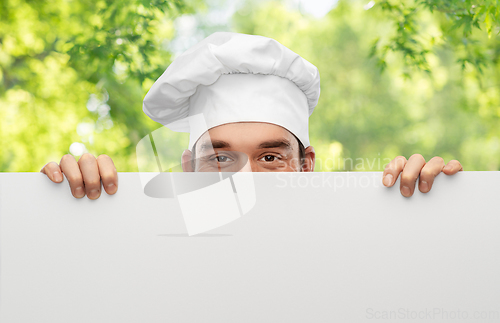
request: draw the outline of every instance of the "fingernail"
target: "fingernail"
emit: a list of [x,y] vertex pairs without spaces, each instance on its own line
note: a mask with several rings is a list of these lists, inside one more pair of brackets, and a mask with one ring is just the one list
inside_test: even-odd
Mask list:
[[107,185],[107,190],[108,194],[113,194],[115,193],[117,189],[116,184],[115,186],[112,182],[111,184]]
[[56,172],[53,173],[53,175],[54,181],[59,182],[61,182],[63,180],[62,175],[61,173],[56,171]]
[[81,198],[85,195],[84,191],[82,187],[77,187],[75,190],[75,197],[80,198]]
[[450,171],[452,170],[452,166],[450,165],[446,165],[443,170]]
[[89,198],[91,199],[95,199],[99,197],[99,190],[95,189],[93,191],[92,189],[88,195]]
[[392,185],[391,184],[393,180],[393,178],[392,174],[388,174],[384,177],[383,182],[383,184],[386,186]]
[[403,186],[401,190],[401,192],[405,197],[409,197],[411,193],[410,189],[408,188],[410,187],[404,186]]
[[429,190],[429,186],[427,182],[425,181],[421,181],[421,185],[420,185],[422,193],[423,192],[427,192]]

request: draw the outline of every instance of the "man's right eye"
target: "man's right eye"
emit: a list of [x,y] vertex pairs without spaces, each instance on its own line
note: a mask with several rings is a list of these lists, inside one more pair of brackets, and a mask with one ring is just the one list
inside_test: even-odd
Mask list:
[[227,156],[216,156],[215,159],[218,162],[223,162],[221,163],[227,162],[232,160]]

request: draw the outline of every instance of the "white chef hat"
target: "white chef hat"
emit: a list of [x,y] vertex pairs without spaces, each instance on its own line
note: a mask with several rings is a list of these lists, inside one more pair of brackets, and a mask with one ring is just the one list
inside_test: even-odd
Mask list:
[[[152,119],[175,131],[190,133],[189,150],[206,130],[219,125],[236,122],[263,122],[275,124],[283,127],[295,135],[305,147],[309,146],[308,120],[318,102],[320,91],[320,79],[318,70],[315,66],[275,40],[266,37],[227,32],[216,32],[189,49],[173,61],[167,69],[150,89],[143,101],[143,111]],[[188,122],[188,118],[202,114],[205,122]]]

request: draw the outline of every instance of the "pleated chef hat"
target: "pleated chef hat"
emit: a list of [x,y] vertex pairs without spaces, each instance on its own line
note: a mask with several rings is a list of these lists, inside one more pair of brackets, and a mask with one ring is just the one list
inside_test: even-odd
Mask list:
[[[315,66],[275,40],[266,37],[227,32],[218,32],[209,36],[176,58],[150,89],[143,101],[143,110],[149,117],[174,131],[190,133],[189,150],[206,130],[219,125],[236,122],[263,122],[275,124],[283,127],[295,135],[305,147],[309,146],[308,120],[318,102],[320,91],[320,79],[318,70]],[[202,113],[205,123],[187,122],[188,118]]]

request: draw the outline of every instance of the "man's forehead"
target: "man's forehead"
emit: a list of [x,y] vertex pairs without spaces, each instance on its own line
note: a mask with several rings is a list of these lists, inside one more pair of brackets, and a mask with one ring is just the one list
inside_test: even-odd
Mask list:
[[[278,148],[289,150],[293,150],[293,142],[286,138],[269,138],[271,139],[261,141],[257,141],[252,145],[255,149]],[[208,150],[217,149],[229,149],[236,148],[237,144],[231,145],[231,142],[225,140],[213,139],[212,140],[210,137],[201,139],[197,146],[200,152]]]
[[280,148],[289,150],[293,150],[297,144],[297,140],[294,140],[295,136],[285,128],[274,124],[262,122],[239,122],[235,123],[229,123],[212,128],[203,134],[196,145],[197,150],[201,152],[214,149],[235,149],[242,147],[254,149],[275,148]]

